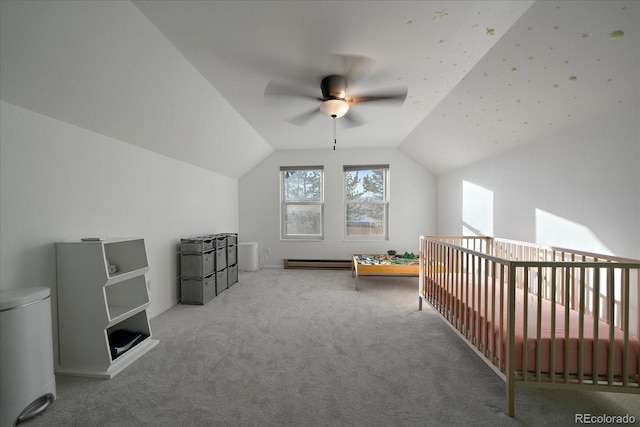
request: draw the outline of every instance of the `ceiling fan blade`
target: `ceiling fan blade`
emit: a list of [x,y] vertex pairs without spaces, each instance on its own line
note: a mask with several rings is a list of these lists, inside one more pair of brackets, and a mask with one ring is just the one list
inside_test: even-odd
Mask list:
[[371,73],[375,66],[375,61],[365,56],[355,55],[333,54],[332,57],[339,63],[336,68],[340,70],[340,74],[344,76],[349,82],[357,82],[366,78]]
[[270,81],[265,88],[264,95],[267,97],[297,97],[314,100],[323,100],[319,97],[310,92],[308,89],[288,84],[286,84],[274,81]]
[[294,125],[299,126],[303,126],[307,123],[318,114],[320,113],[318,106],[314,108],[305,112],[288,119],[286,121]]
[[407,96],[407,91],[406,87],[398,89],[375,93],[367,94],[359,96],[348,97],[348,102],[353,104],[369,102],[390,102],[403,103]]
[[352,110],[351,110],[343,117],[345,125],[345,126],[350,128],[353,127],[357,127],[366,124],[366,120],[360,115],[356,113]]

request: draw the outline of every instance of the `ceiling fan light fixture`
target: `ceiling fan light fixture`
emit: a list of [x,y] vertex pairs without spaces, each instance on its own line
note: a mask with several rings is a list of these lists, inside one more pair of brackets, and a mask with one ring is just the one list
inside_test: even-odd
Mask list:
[[340,118],[344,116],[348,112],[349,108],[349,104],[345,100],[341,99],[330,99],[322,102],[320,106],[320,111],[326,116],[332,118]]

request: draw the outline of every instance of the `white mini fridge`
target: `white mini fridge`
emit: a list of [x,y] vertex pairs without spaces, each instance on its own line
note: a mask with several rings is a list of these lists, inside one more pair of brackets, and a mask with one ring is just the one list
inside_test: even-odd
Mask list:
[[46,287],[33,287],[0,292],[0,426],[14,426],[19,422],[43,412],[56,399],[56,388],[54,370],[50,289]]

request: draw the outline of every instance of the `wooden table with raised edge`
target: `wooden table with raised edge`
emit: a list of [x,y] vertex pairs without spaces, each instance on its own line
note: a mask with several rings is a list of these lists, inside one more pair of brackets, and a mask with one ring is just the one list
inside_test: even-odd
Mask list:
[[[359,276],[401,276],[410,277],[419,275],[419,263],[417,257],[412,259],[396,258],[392,260],[390,256],[386,254],[352,254],[352,275],[355,279],[355,290],[359,291]],[[372,261],[380,263],[368,263]],[[392,262],[396,259],[396,263]]]

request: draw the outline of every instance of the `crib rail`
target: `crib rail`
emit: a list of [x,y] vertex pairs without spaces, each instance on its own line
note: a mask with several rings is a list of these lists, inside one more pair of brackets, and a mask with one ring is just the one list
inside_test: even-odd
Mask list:
[[513,416],[515,385],[582,387],[588,386],[592,389],[640,393],[639,375],[640,353],[638,346],[640,261],[547,247],[502,239],[472,236],[422,236],[421,241],[419,295],[435,308],[468,343],[507,383],[508,413]]

